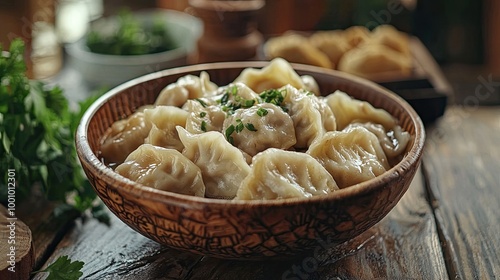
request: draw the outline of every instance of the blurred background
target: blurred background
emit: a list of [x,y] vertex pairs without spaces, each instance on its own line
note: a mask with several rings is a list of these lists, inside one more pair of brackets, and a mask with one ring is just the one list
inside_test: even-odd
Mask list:
[[[381,24],[389,24],[418,38],[451,79],[461,80],[466,88],[464,80],[470,79],[472,84],[477,84],[477,73],[491,74],[495,77],[500,77],[500,11],[500,1],[494,0],[267,0],[255,19],[259,31],[266,37],[282,34],[288,30],[312,31],[317,30],[343,29],[353,25],[361,25],[371,28]],[[30,76],[37,78],[47,78],[58,74],[65,64],[65,45],[76,41],[86,34],[90,23],[100,18],[115,15],[125,7],[132,11],[153,8],[169,9],[189,13],[193,13],[188,0],[146,0],[142,1],[102,0],[1,0],[0,5],[0,42],[6,50],[13,37],[22,37],[28,44],[30,66]],[[453,87],[461,87],[455,83]]]

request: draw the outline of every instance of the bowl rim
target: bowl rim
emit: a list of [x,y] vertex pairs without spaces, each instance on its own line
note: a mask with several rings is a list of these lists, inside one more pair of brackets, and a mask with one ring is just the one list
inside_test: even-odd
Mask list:
[[[89,51],[85,45],[85,41],[88,34],[85,34],[83,37],[76,41],[65,46],[66,51],[69,55],[86,62],[89,63],[104,65],[131,66],[140,66],[160,61],[177,59],[188,55],[191,47],[180,44],[176,47],[170,50],[150,54],[132,55],[115,55],[96,53]],[[194,42],[201,36],[203,25],[200,19],[190,14],[174,10],[166,9],[151,8],[132,12],[134,16],[145,17],[150,17],[151,15],[159,13],[168,18],[172,18],[172,24],[179,26],[183,26],[182,22],[186,22],[189,21],[189,26],[184,26],[191,31],[190,32],[194,38]],[[101,18],[97,20],[107,19],[108,20],[116,20],[116,16],[111,16],[108,18]]]
[[[387,89],[371,81],[340,71],[302,64],[292,63],[294,70],[325,73],[341,79],[350,80],[381,93],[394,101],[406,111],[415,127],[415,135],[412,141],[413,145],[401,161],[382,174],[374,178],[325,195],[302,198],[291,198],[275,200],[231,200],[191,196],[160,190],[145,186],[120,175],[100,161],[93,152],[87,139],[87,132],[89,124],[94,115],[107,101],[127,88],[166,76],[191,72],[200,72],[204,70],[219,70],[229,68],[262,68],[270,61],[244,61],[234,62],[221,62],[198,64],[172,68],[148,74],[131,80],[115,87],[96,100],[87,110],[82,117],[77,129],[75,139],[77,152],[80,160],[88,163],[89,168],[110,186],[118,191],[126,192],[132,196],[162,203],[168,200],[172,204],[184,205],[189,204],[191,208],[196,207],[221,207],[236,206],[245,208],[262,207],[277,207],[313,204],[328,201],[339,201],[360,195],[364,195],[377,190],[398,177],[414,165],[419,164],[425,143],[425,129],[422,121],[414,109],[404,99]],[[118,186],[114,185],[117,180],[125,183]]]

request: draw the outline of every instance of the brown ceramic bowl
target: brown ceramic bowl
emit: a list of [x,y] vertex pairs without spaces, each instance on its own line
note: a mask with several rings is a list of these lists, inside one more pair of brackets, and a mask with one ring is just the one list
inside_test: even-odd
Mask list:
[[260,260],[270,258],[285,258],[301,254],[318,246],[318,242],[327,240],[330,244],[343,242],[360,234],[381,220],[396,204],[407,190],[419,165],[424,144],[425,134],[422,122],[410,105],[394,94],[372,82],[343,73],[305,65],[292,65],[300,75],[310,74],[317,80],[322,93],[329,94],[339,89],[358,99],[367,101],[376,107],[385,109],[398,119],[401,126],[412,135],[412,140],[407,149],[404,159],[388,171],[374,179],[326,195],[305,199],[291,199],[271,201],[233,201],[187,196],[149,188],[124,178],[103,164],[97,157],[101,138],[112,123],[133,113],[136,108],[146,104],[152,104],[159,93],[165,86],[188,74],[199,75],[200,71],[207,71],[213,81],[220,85],[226,85],[233,81],[243,69],[248,67],[261,68],[268,62],[231,62],[196,65],[162,71],[135,79],[111,90],[92,105],[82,118],[76,137],[77,152],[85,171],[97,194],[113,213],[132,228],[147,237],[169,247],[220,258],[250,260]]

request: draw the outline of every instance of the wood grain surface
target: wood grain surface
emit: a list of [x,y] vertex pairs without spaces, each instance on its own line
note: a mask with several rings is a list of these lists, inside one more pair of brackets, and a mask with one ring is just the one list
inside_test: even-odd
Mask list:
[[429,191],[433,198],[438,229],[440,233],[451,279],[496,279],[500,274],[500,217],[498,209],[500,198],[500,150],[498,145],[500,141],[500,107],[464,107],[458,106],[449,109],[445,116],[429,129],[427,144],[424,156],[424,169],[429,182]]

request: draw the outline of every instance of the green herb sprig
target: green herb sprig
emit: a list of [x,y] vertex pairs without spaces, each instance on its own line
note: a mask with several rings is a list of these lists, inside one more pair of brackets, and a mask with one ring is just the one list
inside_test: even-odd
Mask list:
[[[9,52],[0,55],[0,166],[2,170],[14,169],[16,173],[17,193],[16,199],[20,201],[31,193],[34,186],[40,185],[44,195],[47,199],[61,202],[72,207],[62,207],[66,209],[75,209],[82,213],[89,209],[104,222],[108,221],[107,215],[102,215],[102,211],[94,204],[96,195],[82,171],[76,152],[74,141],[74,134],[83,113],[98,96],[90,98],[79,104],[79,110],[73,111],[69,109],[69,103],[59,87],[49,87],[40,81],[30,81],[26,75],[26,66],[24,60],[24,42],[18,39],[11,41]],[[7,172],[4,172],[0,185],[0,201],[4,201],[7,197],[6,193]],[[0,45],[0,54],[2,49]]]
[[252,123],[245,123],[240,119],[236,119],[236,124],[232,124],[226,128],[225,132],[225,136],[228,142],[232,144],[234,144],[234,139],[232,135],[234,132],[238,133],[242,132],[245,128],[250,131],[254,132],[258,131]]
[[49,273],[46,279],[49,280],[59,280],[63,279],[68,280],[78,280],[84,273],[80,270],[83,268],[84,262],[78,261],[72,261],[69,257],[65,255],[60,257],[55,261],[42,270],[33,272],[32,274],[45,273]]
[[219,101],[223,111],[230,115],[234,114],[237,109],[244,108],[249,108],[253,106],[258,102],[254,99],[246,99],[242,97],[238,94],[238,86],[234,85],[228,88]]

